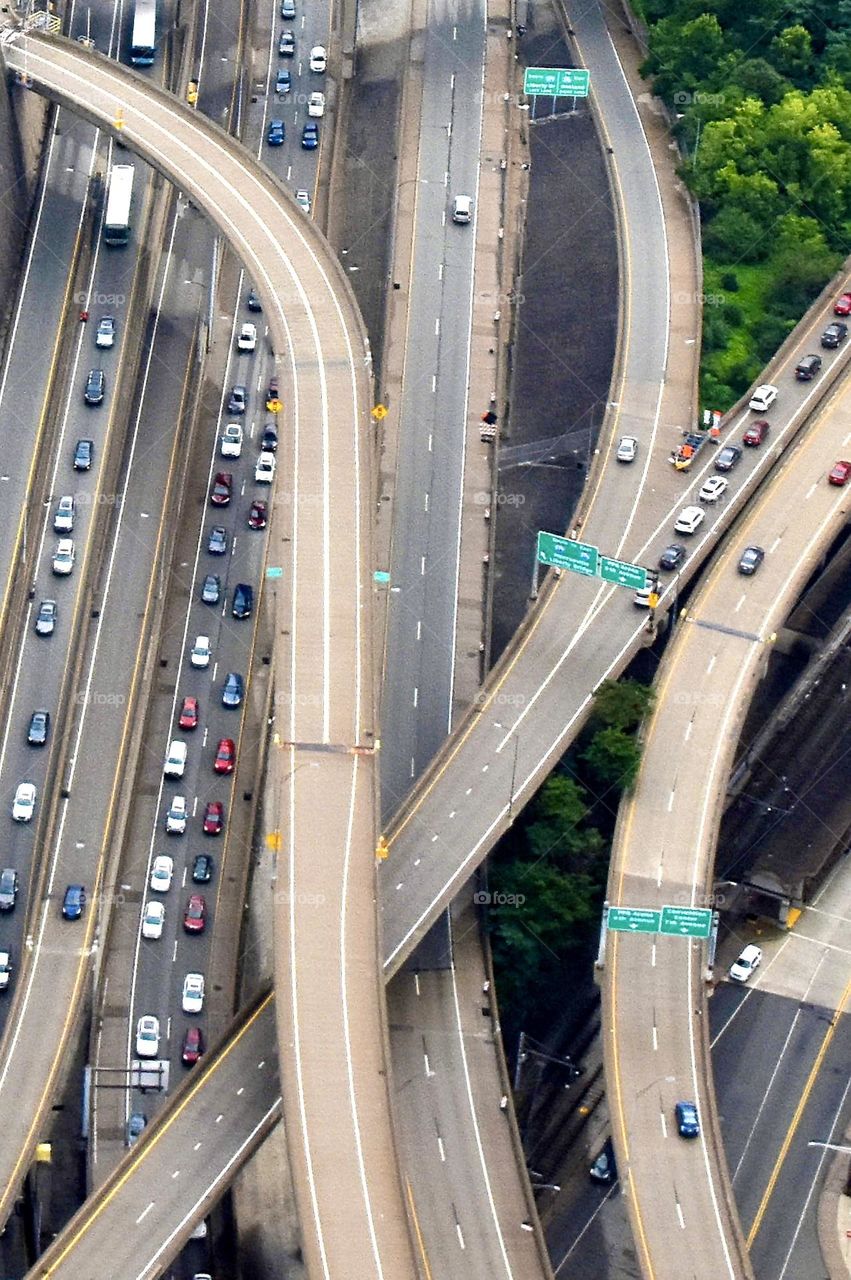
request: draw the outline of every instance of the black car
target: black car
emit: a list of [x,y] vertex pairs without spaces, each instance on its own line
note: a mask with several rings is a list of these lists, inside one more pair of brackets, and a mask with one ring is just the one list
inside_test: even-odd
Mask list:
[[808,354],[800,360],[795,370],[796,379],[800,381],[810,381],[820,370],[822,365],[822,361],[821,357],[815,354]]
[[720,451],[715,461],[715,470],[721,472],[729,472],[738,464],[744,452],[740,446],[731,444],[723,447]]
[[237,384],[232,387],[227,404],[228,413],[240,414],[245,413],[247,393],[245,386]]
[[738,572],[749,577],[756,572],[764,558],[764,549],[756,545],[750,545],[745,548],[740,558],[738,565]]
[[68,885],[65,891],[62,908],[62,916],[67,920],[77,920],[82,917],[86,903],[86,895],[84,885]]
[[249,311],[254,312],[262,312],[262,306],[259,298],[255,291],[250,289],[247,298],[247,306]]
[[47,636],[53,633],[57,618],[57,604],[55,600],[48,599],[41,601],[35,622],[35,630],[38,635]]
[[684,561],[687,553],[684,544],[675,543],[669,545],[662,554],[659,560],[659,569],[671,571],[677,569]]
[[278,445],[278,437],[277,432],[272,424],[267,424],[264,429],[261,439],[260,448],[260,452],[276,452]]
[[821,336],[821,344],[822,348],[831,349],[837,348],[845,339],[848,333],[848,325],[842,321],[837,321],[830,324]]
[[213,869],[213,860],[210,854],[199,854],[194,857],[192,872],[192,879],[194,883],[202,884],[209,883],[212,877]]
[[222,691],[222,705],[229,708],[234,708],[239,707],[243,699],[243,681],[241,675],[235,672],[231,672],[227,674]]
[[48,737],[50,724],[50,713],[46,710],[37,710],[32,713],[29,725],[27,739],[29,745],[41,746],[45,745]]
[[243,620],[250,617],[253,609],[253,589],[251,585],[239,582],[234,589],[232,607],[232,616],[237,619]]
[[219,575],[209,574],[205,576],[202,584],[201,597],[202,602],[206,604],[216,604],[219,602],[221,593],[221,585]]
[[208,541],[208,552],[217,555],[224,555],[227,550],[227,532],[225,528],[221,526],[215,526],[211,528]]
[[279,38],[278,53],[280,57],[295,57],[295,35],[290,31],[282,31]]
[[7,912],[14,909],[18,890],[18,872],[12,868],[5,868],[0,874],[0,911]]
[[86,471],[90,470],[93,459],[93,441],[90,439],[79,439],[76,443],[73,458],[73,466],[76,471]]
[[91,369],[87,378],[84,394],[84,400],[87,405],[94,406],[101,404],[104,398],[105,388],[105,375],[103,370],[99,369]]

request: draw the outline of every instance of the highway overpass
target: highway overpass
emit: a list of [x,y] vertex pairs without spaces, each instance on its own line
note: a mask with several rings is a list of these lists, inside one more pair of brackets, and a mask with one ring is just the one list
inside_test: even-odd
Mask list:
[[[320,234],[279,183],[232,138],[166,93],[93,50],[52,35],[7,24],[0,35],[4,63],[22,92],[32,89],[59,101],[138,152],[208,214],[245,265],[263,301],[293,436],[294,475],[277,479],[289,501],[277,505],[268,546],[271,565],[287,546],[294,567],[293,580],[280,582],[274,594],[280,643],[275,654],[276,681],[289,697],[289,714],[278,721],[270,768],[282,819],[276,836],[286,851],[279,868],[279,1033],[288,1065],[285,1102],[306,1259],[316,1275],[356,1265],[361,1276],[409,1277],[415,1268],[396,1165],[385,1080],[383,1006],[375,973],[374,861],[377,793],[372,679],[369,430],[371,356],[359,316],[341,270]],[[2,1180],[7,1214],[49,1104],[47,1055],[19,1041],[17,1050],[34,1090],[44,1081],[36,1116],[21,1107],[16,1132],[6,1134]]]

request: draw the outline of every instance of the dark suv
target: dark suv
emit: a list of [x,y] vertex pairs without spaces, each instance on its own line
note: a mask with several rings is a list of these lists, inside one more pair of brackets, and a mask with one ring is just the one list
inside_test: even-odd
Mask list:
[[89,372],[84,393],[84,400],[87,405],[94,406],[101,404],[104,398],[105,386],[105,375],[103,370],[99,369],[93,369]]
[[796,379],[800,381],[809,381],[820,371],[822,364],[822,358],[816,354],[809,354],[802,358],[796,367],[795,372]]
[[250,584],[238,583],[234,589],[232,607],[232,616],[237,619],[243,620],[250,617],[253,609],[253,589]]
[[93,441],[89,439],[79,439],[76,443],[73,458],[73,466],[76,471],[87,471],[91,468],[93,456]]
[[844,341],[848,333],[848,325],[842,321],[837,321],[830,324],[821,336],[821,346],[826,349],[835,349]]
[[18,872],[12,868],[5,868],[0,874],[0,911],[8,912],[14,909],[18,890]]

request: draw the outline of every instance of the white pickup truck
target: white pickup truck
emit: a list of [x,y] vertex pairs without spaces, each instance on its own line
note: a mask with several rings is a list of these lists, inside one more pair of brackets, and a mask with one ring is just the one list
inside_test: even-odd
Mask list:
[[220,445],[220,452],[222,457],[240,457],[243,441],[243,427],[237,423],[230,423],[225,426],[222,435]]

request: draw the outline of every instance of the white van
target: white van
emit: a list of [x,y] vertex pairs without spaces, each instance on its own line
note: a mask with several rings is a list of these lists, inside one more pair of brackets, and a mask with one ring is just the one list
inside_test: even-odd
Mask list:
[[173,740],[170,744],[165,759],[163,771],[166,777],[183,777],[187,756],[187,747],[185,741]]

